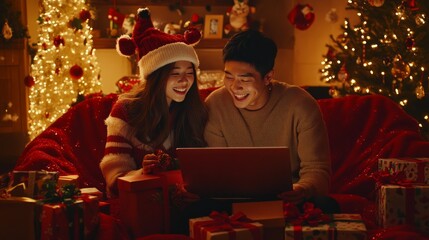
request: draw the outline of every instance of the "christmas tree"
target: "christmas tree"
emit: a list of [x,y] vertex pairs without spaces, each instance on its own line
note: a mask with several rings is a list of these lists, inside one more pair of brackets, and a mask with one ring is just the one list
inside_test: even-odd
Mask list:
[[429,62],[429,27],[426,21],[429,8],[429,0],[348,0],[346,9],[355,12],[361,21],[352,27],[348,17],[341,26],[343,33],[335,37],[331,35],[332,44],[327,44],[328,50],[324,56],[323,67],[320,71],[322,81],[331,85],[331,95],[335,97],[351,94],[382,94],[397,102],[404,110],[418,121],[424,136],[429,137],[429,84],[428,79],[429,75],[427,71]]
[[101,93],[100,71],[95,54],[89,22],[93,16],[92,12],[84,0],[41,0],[40,5],[40,15],[38,19],[38,30],[37,53],[34,58],[31,68],[31,75],[25,79],[26,86],[30,88],[29,101],[29,133],[31,140],[63,114],[74,104],[80,101],[89,95]]

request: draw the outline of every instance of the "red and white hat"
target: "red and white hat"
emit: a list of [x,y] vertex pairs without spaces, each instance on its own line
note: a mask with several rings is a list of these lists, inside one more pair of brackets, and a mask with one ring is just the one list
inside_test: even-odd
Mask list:
[[197,69],[199,65],[199,60],[194,48],[201,38],[201,34],[199,30],[192,28],[186,30],[184,34],[169,34],[156,29],[153,24],[150,16],[150,12],[148,8],[139,8],[137,12],[137,19],[133,30],[132,37],[128,35],[123,35],[117,39],[116,48],[120,55],[126,56],[130,56],[136,53],[141,76],[145,78],[150,74],[159,68],[173,62],[180,61],[187,61],[192,62]]

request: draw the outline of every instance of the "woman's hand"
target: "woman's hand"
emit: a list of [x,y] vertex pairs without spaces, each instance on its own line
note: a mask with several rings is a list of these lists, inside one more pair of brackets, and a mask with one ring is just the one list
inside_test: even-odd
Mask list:
[[291,191],[284,192],[278,195],[283,201],[292,203],[296,204],[302,202],[308,198],[306,189],[305,189],[301,186],[297,184],[293,184],[293,190]]
[[154,154],[146,154],[143,159],[142,166],[143,170],[143,174],[150,174],[154,172],[155,167],[157,167],[158,161],[158,157]]

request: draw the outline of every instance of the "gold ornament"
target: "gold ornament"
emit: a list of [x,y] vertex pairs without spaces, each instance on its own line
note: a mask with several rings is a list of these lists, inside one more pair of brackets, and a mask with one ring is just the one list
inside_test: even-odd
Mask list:
[[13,36],[11,27],[8,25],[8,21],[6,20],[3,27],[2,31],[3,37],[7,40],[11,39],[12,37]]
[[337,36],[336,41],[340,43],[342,46],[346,46],[349,41],[348,37],[346,35],[342,34],[341,34]]
[[337,75],[339,81],[340,80],[341,82],[345,82],[348,78],[348,73],[346,69],[345,64],[343,64],[339,71]]
[[329,90],[330,97],[331,96],[334,98],[340,97],[339,91],[335,88],[333,87],[332,86]]
[[408,64],[403,61],[401,55],[397,54],[399,55],[396,55],[393,61],[393,66],[391,70],[392,75],[397,79],[400,81],[401,81],[406,78],[410,75],[410,68]]
[[372,6],[376,7],[380,7],[384,4],[385,0],[368,0],[368,3]]
[[415,18],[415,21],[418,26],[420,26],[424,24],[425,24],[425,15],[420,13],[421,14],[417,14]]
[[418,99],[422,99],[425,95],[424,86],[423,88],[422,82],[419,82],[419,84],[415,90],[416,96]]

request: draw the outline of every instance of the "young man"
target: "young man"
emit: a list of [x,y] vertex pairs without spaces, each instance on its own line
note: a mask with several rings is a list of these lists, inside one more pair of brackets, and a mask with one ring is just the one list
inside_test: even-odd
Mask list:
[[206,100],[209,111],[209,119],[205,129],[205,138],[209,146],[214,147],[226,146],[230,147],[247,146],[286,146],[290,148],[293,179],[293,191],[280,193],[279,197],[289,202],[298,203],[313,199],[323,199],[328,192],[330,184],[331,165],[327,132],[319,107],[315,99],[302,88],[273,80],[274,73],[273,69],[277,52],[277,47],[273,40],[254,30],[249,30],[235,34],[223,48],[224,72],[225,70],[224,86],[210,94]]

